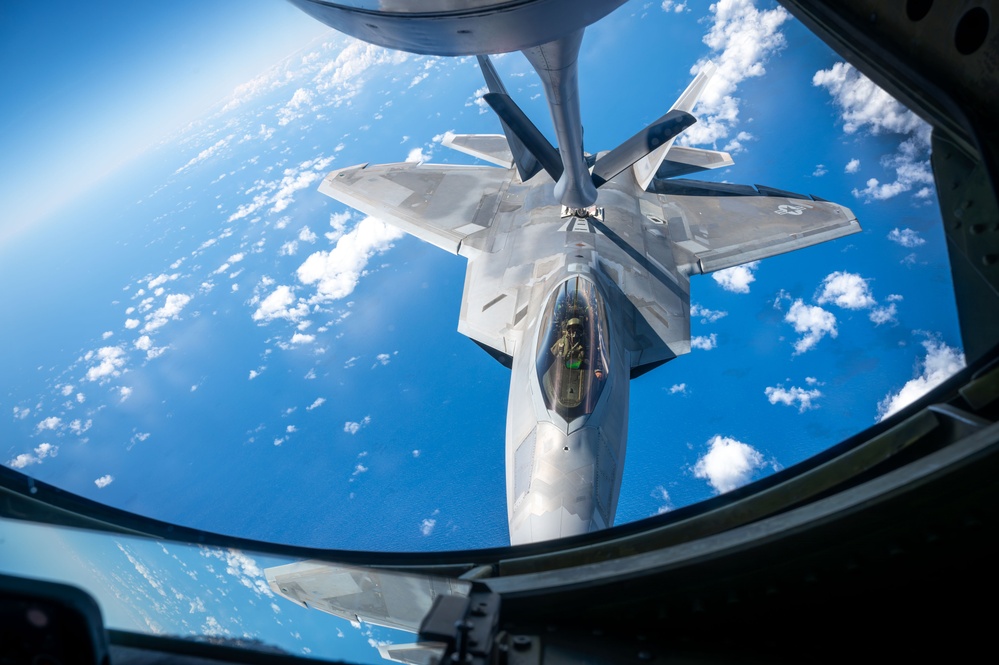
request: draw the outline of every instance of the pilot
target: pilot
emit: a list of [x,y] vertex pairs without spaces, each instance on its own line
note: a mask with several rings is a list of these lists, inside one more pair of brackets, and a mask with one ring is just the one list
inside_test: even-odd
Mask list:
[[551,350],[553,356],[566,358],[565,365],[567,369],[578,369],[582,364],[584,352],[584,348],[580,341],[582,334],[582,321],[578,318],[571,318],[565,325],[561,338],[555,342]]

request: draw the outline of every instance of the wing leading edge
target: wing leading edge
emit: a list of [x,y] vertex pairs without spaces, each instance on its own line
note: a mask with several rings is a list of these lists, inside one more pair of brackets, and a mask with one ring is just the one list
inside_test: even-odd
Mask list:
[[689,274],[708,273],[784,253],[859,232],[861,228],[854,214],[846,207],[823,200],[760,186],[755,187],[680,180],[656,181],[651,188],[659,195],[670,237],[677,250],[677,263],[686,263]]
[[366,214],[377,218],[453,254],[457,254],[462,241],[470,235],[488,227],[498,207],[501,195],[511,180],[514,171],[485,166],[427,165],[408,163],[399,163],[374,166],[359,165],[337,170],[328,174],[319,188],[320,192]]

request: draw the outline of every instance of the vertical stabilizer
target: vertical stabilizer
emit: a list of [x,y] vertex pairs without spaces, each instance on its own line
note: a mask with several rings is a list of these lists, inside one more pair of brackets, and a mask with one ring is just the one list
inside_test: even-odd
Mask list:
[[[670,109],[690,113],[717,68],[711,61],[703,66],[698,74],[676,101]],[[644,189],[648,187],[673,144],[672,139],[635,163],[633,167],[635,177],[640,187]]]
[[[501,117],[500,122],[514,161],[522,181],[527,181],[541,170],[541,165],[535,156],[524,144]],[[500,94],[508,96],[505,88],[488,56],[479,55],[477,59],[488,89],[490,93]]]

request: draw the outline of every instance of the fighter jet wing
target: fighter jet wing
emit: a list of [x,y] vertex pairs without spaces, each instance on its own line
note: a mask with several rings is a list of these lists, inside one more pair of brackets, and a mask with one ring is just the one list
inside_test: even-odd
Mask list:
[[677,263],[687,261],[689,273],[707,273],[780,254],[858,232],[861,228],[854,214],[843,206],[816,198],[761,186],[756,187],[682,180],[655,180],[653,184],[654,191],[658,194],[671,240],[678,249]]
[[320,192],[349,206],[399,228],[427,242],[455,254],[466,237],[489,226],[498,207],[501,196],[514,174],[513,170],[485,166],[425,165],[410,162],[372,166],[364,164],[337,170],[328,174],[319,188]]

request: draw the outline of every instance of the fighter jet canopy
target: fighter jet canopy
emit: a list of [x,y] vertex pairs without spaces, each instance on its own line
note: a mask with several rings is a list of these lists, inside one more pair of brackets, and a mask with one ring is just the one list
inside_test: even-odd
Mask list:
[[559,285],[551,296],[543,316],[537,351],[537,372],[547,407],[569,422],[592,412],[607,379],[608,357],[608,331],[605,306],[594,283],[582,276],[573,276]]

